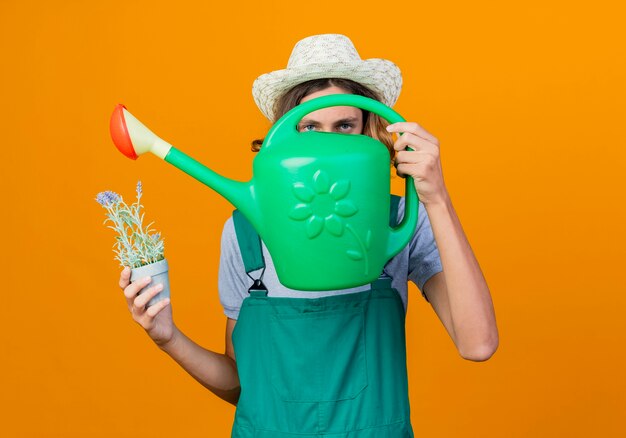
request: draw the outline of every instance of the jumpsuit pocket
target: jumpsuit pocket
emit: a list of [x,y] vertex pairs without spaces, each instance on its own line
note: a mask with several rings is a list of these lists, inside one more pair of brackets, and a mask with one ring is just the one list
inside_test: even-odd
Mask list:
[[282,401],[301,402],[319,402],[345,400],[355,398],[367,385],[367,367],[365,354],[364,311],[361,306],[354,308],[337,310],[308,312],[293,314],[273,314],[270,324],[272,359],[271,382]]

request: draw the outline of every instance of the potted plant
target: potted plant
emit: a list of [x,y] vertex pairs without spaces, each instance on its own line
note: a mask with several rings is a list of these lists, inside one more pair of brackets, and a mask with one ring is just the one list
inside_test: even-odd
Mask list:
[[105,191],[97,194],[96,201],[106,209],[107,218],[104,223],[110,222],[109,228],[115,230],[117,234],[114,246],[115,258],[123,267],[127,266],[131,268],[131,274],[130,281],[133,282],[147,276],[151,276],[151,282],[138,293],[142,293],[148,288],[156,284],[163,284],[163,289],[149,301],[148,307],[170,296],[168,270],[168,264],[164,256],[164,244],[160,234],[149,229],[153,222],[144,227],[143,222],[144,215],[141,211],[142,184],[139,180],[136,187],[137,199],[132,205],[127,205],[121,196],[111,191]]

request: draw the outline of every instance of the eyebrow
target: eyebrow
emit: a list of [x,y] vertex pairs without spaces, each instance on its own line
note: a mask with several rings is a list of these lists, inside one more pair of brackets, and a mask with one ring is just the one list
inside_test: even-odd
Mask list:
[[[346,123],[354,123],[358,122],[358,118],[356,117],[350,117],[342,119],[341,119],[335,122],[335,126],[340,125]],[[321,123],[313,119],[312,119],[305,118],[301,120],[299,124],[300,126],[305,125],[310,125],[319,126],[320,124]]]

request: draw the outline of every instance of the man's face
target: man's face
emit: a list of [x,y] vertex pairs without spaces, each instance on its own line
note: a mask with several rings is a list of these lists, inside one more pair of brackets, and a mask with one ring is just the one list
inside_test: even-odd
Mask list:
[[[363,113],[361,109],[348,106],[336,106],[315,111],[305,116],[298,125],[298,130],[302,132],[311,130],[325,132],[334,132],[352,134],[361,134],[363,130]],[[351,94],[338,86],[332,86],[322,90],[314,92],[302,98],[301,103],[322,96],[332,94]]]

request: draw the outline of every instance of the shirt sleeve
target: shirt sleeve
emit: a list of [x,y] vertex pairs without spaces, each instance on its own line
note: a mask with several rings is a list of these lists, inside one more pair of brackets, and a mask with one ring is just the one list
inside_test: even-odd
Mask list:
[[[415,283],[421,292],[424,299],[428,300],[423,290],[424,284],[435,274],[443,271],[439,253],[427,212],[423,204],[420,202],[419,207],[417,227],[412,239],[409,244],[409,265],[408,269],[409,273],[408,278]],[[403,203],[401,203],[402,209],[404,209]]]
[[221,243],[220,261],[218,275],[218,289],[220,301],[224,309],[226,316],[232,319],[238,319],[239,312],[243,301],[246,297],[249,286],[241,254],[237,240],[232,217],[229,217],[224,226],[222,234]]

